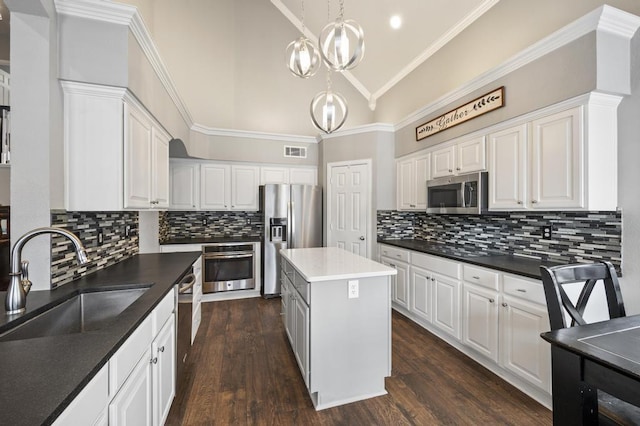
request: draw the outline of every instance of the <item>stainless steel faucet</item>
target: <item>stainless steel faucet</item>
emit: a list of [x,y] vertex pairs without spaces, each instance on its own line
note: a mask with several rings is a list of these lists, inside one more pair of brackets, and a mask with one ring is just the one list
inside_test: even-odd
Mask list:
[[78,237],[71,232],[60,228],[43,227],[34,229],[26,233],[17,240],[11,251],[11,264],[10,283],[7,292],[5,302],[6,315],[21,313],[25,311],[26,301],[27,296],[32,284],[28,277],[28,261],[21,261],[22,251],[25,244],[34,237],[44,234],[57,234],[67,237],[74,244],[77,258],[79,264],[87,263],[88,259],[86,250]]

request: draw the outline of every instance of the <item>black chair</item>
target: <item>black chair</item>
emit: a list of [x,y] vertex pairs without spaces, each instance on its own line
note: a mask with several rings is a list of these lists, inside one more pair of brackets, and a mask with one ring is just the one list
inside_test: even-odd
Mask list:
[[[586,308],[597,282],[603,282],[609,314],[610,318],[624,317],[626,314],[617,275],[613,266],[609,261],[591,264],[573,264],[550,267],[540,267],[550,323],[552,330],[588,324],[583,317]],[[640,408],[634,406],[598,390],[598,416],[600,424],[631,425],[640,425]],[[571,301],[563,286],[583,282],[581,291],[575,303]],[[567,324],[566,312],[570,318],[570,324]]]

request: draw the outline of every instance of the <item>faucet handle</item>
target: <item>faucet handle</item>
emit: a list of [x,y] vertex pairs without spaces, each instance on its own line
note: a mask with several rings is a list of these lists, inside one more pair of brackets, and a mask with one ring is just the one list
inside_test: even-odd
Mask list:
[[28,271],[29,261],[25,260],[21,262],[21,278],[20,282],[24,289],[25,293],[25,294],[29,293],[32,283],[29,279],[28,276]]

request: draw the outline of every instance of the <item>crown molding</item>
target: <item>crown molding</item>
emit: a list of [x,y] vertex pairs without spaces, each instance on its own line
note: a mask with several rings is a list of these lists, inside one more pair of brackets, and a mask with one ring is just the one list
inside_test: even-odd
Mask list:
[[104,0],[54,0],[55,6],[58,13],[82,18],[123,25],[127,25],[152,67],[154,71],[188,127],[193,126],[193,120],[189,111],[179,95],[167,69],[155,45],[145,24],[136,7]]
[[349,136],[367,133],[372,132],[386,132],[391,133],[395,132],[395,126],[391,124],[383,123],[374,123],[351,128],[341,131],[341,130],[334,132],[330,134],[321,134],[318,136],[318,140],[325,140],[340,137]]
[[67,80],[60,80],[60,84],[64,92],[70,94],[90,95],[91,96],[108,98],[119,99],[123,99],[128,90],[122,87],[101,85]]
[[240,130],[213,128],[197,124],[192,124],[191,130],[198,133],[209,136],[229,137],[266,140],[290,142],[297,143],[316,143],[318,142],[316,137],[274,133],[247,131]]
[[600,7],[548,36],[512,57],[502,64],[482,74],[451,92],[444,95],[435,101],[411,114],[396,124],[395,129],[399,130],[416,122],[487,85],[571,42],[593,31],[603,31],[616,34],[630,39],[640,26],[640,18],[636,16],[606,5]]

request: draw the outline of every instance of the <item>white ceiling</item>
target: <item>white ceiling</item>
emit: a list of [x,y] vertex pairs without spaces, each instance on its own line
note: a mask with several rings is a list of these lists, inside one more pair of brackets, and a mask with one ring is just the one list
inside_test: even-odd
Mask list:
[[[353,19],[363,28],[365,41],[365,54],[362,62],[355,68],[345,73],[346,77],[368,101],[371,108],[375,109],[376,100],[403,78],[496,4],[499,0],[383,0],[375,2],[375,7],[370,0],[344,0],[344,19]],[[328,23],[328,8],[331,12],[332,20],[336,18],[339,8],[339,2],[335,0],[324,1],[312,0],[270,0],[292,24],[301,30],[302,6],[304,1],[304,23],[307,30],[307,36],[315,42],[321,29]],[[391,15],[400,15],[404,24],[397,30],[392,29],[389,23]]]

